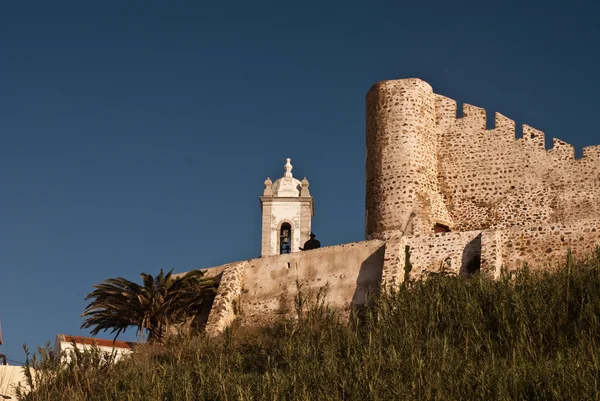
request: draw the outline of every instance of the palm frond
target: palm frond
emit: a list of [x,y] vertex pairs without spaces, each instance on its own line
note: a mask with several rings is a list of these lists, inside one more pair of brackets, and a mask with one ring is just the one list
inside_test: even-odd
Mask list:
[[141,273],[142,286],[121,277],[108,279],[99,284],[93,286],[94,290],[84,298],[91,301],[80,316],[84,318],[81,328],[92,328],[91,334],[96,335],[102,331],[110,331],[116,334],[115,339],[129,327],[136,327],[138,334],[148,330],[148,341],[162,341],[170,325],[182,323],[197,313],[209,296],[215,294],[218,283],[215,277],[206,277],[204,272],[196,270],[174,278],[171,270],[165,274],[162,269],[156,277],[145,273]]

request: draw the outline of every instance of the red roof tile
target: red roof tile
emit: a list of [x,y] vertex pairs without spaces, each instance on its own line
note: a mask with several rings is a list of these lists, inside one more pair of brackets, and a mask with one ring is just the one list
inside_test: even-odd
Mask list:
[[64,335],[62,341],[71,343],[74,342],[78,344],[92,345],[95,344],[99,346],[112,347],[119,348],[132,349],[136,343],[120,341],[115,341],[111,340],[101,339],[86,337],[76,336]]

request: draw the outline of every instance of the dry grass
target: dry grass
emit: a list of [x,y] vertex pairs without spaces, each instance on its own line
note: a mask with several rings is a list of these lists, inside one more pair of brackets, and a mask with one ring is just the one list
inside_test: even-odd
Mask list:
[[514,400],[591,400],[600,398],[600,253],[599,249],[593,256],[575,264],[570,260],[559,271],[534,274],[526,269],[494,281],[477,275],[470,278],[437,276],[423,282],[411,283],[395,292],[372,300],[349,324],[321,302],[303,300],[297,304],[297,319],[283,320],[264,328],[234,327],[219,338],[209,339],[202,336],[172,339],[165,347],[142,346],[133,356],[115,364],[102,362],[102,358],[92,353],[82,354],[67,366],[58,367],[43,350],[36,357],[36,367],[44,372],[35,391],[21,400],[137,400],[141,401],[188,400]]

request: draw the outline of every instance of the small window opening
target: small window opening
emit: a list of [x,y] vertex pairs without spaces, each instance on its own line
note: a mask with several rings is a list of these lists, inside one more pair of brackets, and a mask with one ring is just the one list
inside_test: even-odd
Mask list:
[[291,226],[288,222],[281,225],[280,236],[280,254],[284,254],[291,253],[291,245],[292,237],[291,235],[292,231]]
[[435,233],[439,233],[450,232],[451,231],[449,227],[449,226],[438,223],[436,223],[434,227],[434,231]]

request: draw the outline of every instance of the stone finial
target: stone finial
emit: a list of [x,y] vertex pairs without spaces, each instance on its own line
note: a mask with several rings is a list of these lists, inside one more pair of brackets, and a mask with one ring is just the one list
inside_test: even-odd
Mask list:
[[290,162],[292,161],[290,160],[292,159],[288,158],[286,159],[286,163],[284,167],[285,170],[284,177],[293,177],[293,176],[291,172],[293,167]]
[[301,182],[301,191],[300,196],[303,197],[308,197],[310,196],[309,187],[309,183],[305,176]]
[[264,183],[265,187],[264,192],[264,196],[271,196],[272,194],[272,182],[268,176]]

